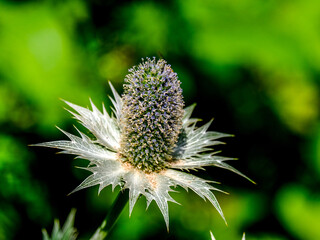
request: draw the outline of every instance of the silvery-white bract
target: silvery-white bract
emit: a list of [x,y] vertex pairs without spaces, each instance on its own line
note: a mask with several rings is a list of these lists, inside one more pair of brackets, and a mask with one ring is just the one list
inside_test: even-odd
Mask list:
[[73,192],[99,184],[99,192],[104,188],[111,185],[113,190],[117,185],[122,189],[129,189],[129,212],[130,216],[136,202],[141,195],[145,196],[148,206],[154,199],[163,215],[168,229],[169,225],[168,201],[177,203],[169,194],[175,187],[180,186],[187,190],[191,189],[205,200],[209,200],[225,221],[223,213],[215,196],[212,191],[221,191],[210,185],[208,181],[183,171],[186,170],[202,169],[206,166],[214,166],[230,170],[244,177],[245,176],[224,161],[233,159],[215,155],[211,147],[220,143],[219,139],[230,135],[217,132],[207,131],[212,121],[198,128],[196,124],[200,119],[190,118],[196,104],[183,109],[182,93],[179,80],[166,61],[146,58],[138,67],[130,69],[130,73],[126,76],[123,95],[121,98],[110,82],[114,98],[110,98],[113,105],[113,114],[109,115],[104,106],[102,112],[91,102],[91,110],[65,101],[74,111],[70,111],[73,116],[93,134],[94,138],[89,137],[78,130],[80,137],[74,135],[61,130],[70,140],[65,140],[42,143],[35,145],[61,149],[62,153],[71,154],[89,161],[89,165],[83,169],[93,172]]

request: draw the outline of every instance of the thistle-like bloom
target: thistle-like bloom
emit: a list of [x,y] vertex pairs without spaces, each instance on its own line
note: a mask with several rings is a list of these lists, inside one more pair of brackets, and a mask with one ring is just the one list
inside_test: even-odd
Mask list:
[[73,154],[80,158],[87,159],[90,164],[83,169],[93,172],[73,192],[99,184],[99,192],[104,188],[111,185],[113,190],[117,185],[122,189],[129,189],[129,214],[130,216],[134,206],[140,196],[145,196],[148,206],[154,200],[162,213],[168,229],[169,224],[168,201],[176,202],[169,194],[175,187],[180,186],[187,190],[191,189],[205,200],[209,200],[224,220],[225,218],[217,200],[212,191],[218,189],[209,184],[210,182],[183,171],[202,169],[206,166],[214,166],[224,168],[246,177],[229,165],[224,162],[232,159],[215,155],[211,147],[221,143],[218,139],[229,136],[229,134],[207,131],[212,121],[198,128],[196,124],[200,119],[190,118],[195,105],[184,108],[182,92],[177,75],[163,59],[159,60],[146,58],[140,65],[131,69],[125,79],[124,92],[121,98],[110,82],[114,98],[110,98],[113,104],[113,114],[109,115],[104,106],[101,113],[91,101],[92,110],[70,103],[66,102],[75,112],[70,111],[73,116],[92,133],[93,137],[89,137],[79,131],[80,137],[71,134],[61,130],[70,140],[54,141],[36,145],[61,149],[62,153]]

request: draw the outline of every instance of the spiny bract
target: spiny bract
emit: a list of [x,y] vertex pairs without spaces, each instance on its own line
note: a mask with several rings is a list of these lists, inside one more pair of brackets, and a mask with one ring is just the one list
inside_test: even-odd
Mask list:
[[138,66],[131,69],[125,80],[123,97],[119,95],[110,83],[114,98],[110,98],[113,104],[113,114],[109,115],[104,106],[101,113],[91,101],[92,111],[66,101],[69,106],[75,110],[72,115],[94,135],[92,139],[78,130],[80,137],[71,134],[61,130],[70,140],[65,140],[36,144],[40,146],[62,149],[62,153],[73,154],[89,161],[89,165],[83,169],[93,172],[73,192],[99,184],[99,192],[104,188],[111,185],[113,190],[117,185],[122,189],[129,189],[129,216],[136,202],[141,195],[145,196],[147,201],[147,208],[153,199],[160,209],[168,228],[169,224],[168,201],[176,202],[168,193],[173,191],[172,187],[180,186],[186,189],[191,189],[205,200],[209,200],[217,210],[221,216],[225,220],[223,213],[212,190],[220,190],[207,183],[211,182],[179,170],[202,169],[206,166],[215,166],[230,170],[244,177],[245,176],[224,161],[233,159],[216,156],[211,147],[221,143],[218,139],[229,136],[223,133],[207,131],[212,121],[200,127],[196,127],[196,123],[200,120],[191,117],[195,104],[183,109],[182,91],[177,75],[163,59],[156,61],[154,57],[152,60],[148,58]]

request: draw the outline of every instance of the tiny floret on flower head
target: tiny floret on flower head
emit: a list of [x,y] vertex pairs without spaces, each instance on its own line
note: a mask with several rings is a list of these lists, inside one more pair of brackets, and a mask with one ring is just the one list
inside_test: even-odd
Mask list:
[[121,148],[123,159],[138,168],[147,172],[158,171],[164,169],[172,158],[171,154],[176,143],[182,127],[183,107],[184,104],[179,80],[177,75],[171,68],[165,60],[161,59],[156,62],[156,58],[150,59],[148,58],[137,66],[135,66],[129,70],[130,74],[127,75],[125,79],[123,99],[122,118],[120,122],[121,134]]
[[61,149],[63,153],[73,154],[90,162],[84,169],[93,172],[73,192],[92,186],[99,185],[99,192],[110,184],[113,189],[118,186],[122,189],[129,189],[129,215],[131,213],[135,204],[141,195],[145,196],[148,207],[151,202],[155,201],[164,217],[168,229],[169,226],[169,214],[168,201],[176,202],[169,194],[175,187],[180,186],[186,189],[190,189],[202,198],[210,202],[224,219],[223,213],[215,196],[212,191],[220,191],[205,180],[183,171],[202,169],[206,166],[214,166],[230,170],[244,177],[244,175],[226,163],[230,158],[216,156],[212,147],[221,143],[218,139],[230,136],[219,132],[208,131],[211,121],[200,127],[196,126],[198,119],[191,117],[195,104],[183,109],[183,104],[182,92],[178,78],[166,61],[147,58],[139,65],[131,69],[125,79],[124,90],[122,98],[109,83],[115,99],[111,98],[113,114],[109,115],[104,106],[102,112],[92,103],[90,109],[66,102],[75,112],[70,111],[73,116],[92,133],[90,138],[78,130],[80,137],[60,130],[70,139],[37,144],[35,145]]

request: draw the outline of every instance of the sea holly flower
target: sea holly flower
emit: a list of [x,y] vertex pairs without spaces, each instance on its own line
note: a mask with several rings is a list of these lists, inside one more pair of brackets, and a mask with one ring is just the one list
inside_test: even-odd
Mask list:
[[90,164],[83,169],[93,172],[73,192],[99,184],[99,192],[104,188],[111,185],[113,189],[118,186],[129,191],[129,216],[140,196],[145,196],[148,206],[154,200],[158,206],[164,218],[167,228],[169,227],[169,216],[168,205],[169,201],[177,203],[169,194],[175,187],[180,186],[187,190],[191,189],[202,198],[210,201],[225,221],[225,218],[218,202],[212,191],[221,191],[209,184],[213,182],[197,177],[189,173],[190,170],[201,169],[206,166],[214,166],[230,170],[244,177],[245,176],[224,161],[233,159],[219,156],[211,148],[221,143],[219,139],[231,135],[217,132],[208,131],[211,121],[200,127],[195,126],[200,119],[191,118],[195,105],[184,108],[184,104],[180,82],[177,75],[166,61],[146,58],[140,65],[132,67],[124,81],[124,92],[121,97],[110,83],[114,98],[110,98],[113,105],[113,114],[109,115],[104,106],[102,112],[91,102],[91,110],[65,101],[74,111],[70,111],[73,116],[92,133],[93,137],[88,136],[78,130],[80,137],[74,135],[61,130],[70,140],[65,140],[36,144],[40,146],[62,149],[62,153],[73,154],[80,158],[87,159]]
[[43,238],[43,240],[76,240],[78,233],[77,235],[77,231],[74,227],[74,221],[76,210],[74,209],[72,209],[65,222],[62,228],[60,228],[60,224],[59,220],[55,219],[53,229],[50,237],[45,229],[42,230]]
[[[57,219],[54,220],[54,224],[52,232],[50,237],[47,232],[45,228],[42,231],[43,240],[74,240],[78,239],[78,234],[77,230],[74,226],[75,216],[76,210],[72,209],[67,218],[62,228],[60,226],[60,221]],[[90,239],[91,240],[103,240],[106,235],[99,227],[96,232],[94,234]]]

